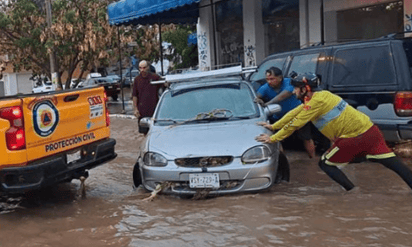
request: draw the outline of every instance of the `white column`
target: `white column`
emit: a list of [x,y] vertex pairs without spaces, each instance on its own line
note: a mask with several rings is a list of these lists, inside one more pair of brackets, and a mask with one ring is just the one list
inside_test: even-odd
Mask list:
[[17,84],[17,75],[14,73],[7,73],[9,74],[5,74],[3,78],[5,85],[5,94],[8,95],[14,95],[18,93]]
[[[412,32],[412,0],[404,0],[404,5],[403,3],[404,9],[404,31],[410,31]],[[406,37],[412,37],[412,33],[406,33],[405,36]]]
[[243,19],[244,41],[244,67],[254,66],[258,65],[265,57],[265,51],[264,53],[265,46],[264,27],[262,19],[262,4],[261,0],[243,0]]
[[321,0],[300,0],[299,6],[300,12],[299,11],[300,17],[300,44],[302,48],[307,47],[313,44],[321,42]]
[[199,59],[199,66],[201,70],[208,70],[215,64],[215,60],[213,50],[214,49],[213,44],[214,44],[213,39],[214,35],[213,34],[214,30],[213,29],[212,13],[211,6],[204,6],[206,5],[210,5],[210,0],[203,0],[199,5],[200,9],[199,10],[199,20],[197,26],[197,39]]

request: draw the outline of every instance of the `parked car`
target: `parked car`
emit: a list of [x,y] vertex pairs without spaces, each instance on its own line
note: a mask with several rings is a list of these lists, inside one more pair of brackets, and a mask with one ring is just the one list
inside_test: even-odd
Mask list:
[[394,145],[412,140],[412,80],[411,76],[412,68],[412,39],[402,35],[390,35],[378,39],[311,47],[303,49],[270,55],[259,65],[257,71],[249,76],[248,80],[257,88],[264,83],[265,72],[269,67],[274,66],[281,68],[285,76],[294,71],[298,73],[312,72],[321,76],[322,83],[320,87],[337,94],[360,111],[368,115],[383,133],[386,140],[389,144]]
[[153,118],[144,118],[140,121],[139,132],[147,134],[145,140],[140,149],[137,162],[134,167],[133,180],[136,187],[142,184],[145,189],[153,192],[158,185],[166,184],[170,185],[162,192],[180,195],[193,195],[199,190],[205,189],[210,190],[209,194],[214,195],[265,190],[282,180],[289,180],[289,166],[286,158],[279,148],[279,144],[263,144],[256,141],[255,137],[263,133],[272,133],[256,123],[262,121],[267,121],[269,115],[280,111],[280,105],[274,105],[264,108],[254,102],[255,94],[250,84],[240,77],[212,78],[195,78],[190,74],[192,78],[185,82],[173,83],[162,95],[156,108]]
[[140,72],[138,71],[140,70],[136,69],[132,68],[134,69],[128,69],[126,73],[125,72],[123,80],[124,82],[123,87],[131,87],[136,76],[138,76]]
[[47,79],[35,79],[30,81],[32,81],[32,93],[36,93],[47,92],[55,91],[56,87],[52,82]]
[[120,83],[121,79],[120,76],[114,73],[108,73],[106,77],[107,78],[109,78],[113,80],[114,82],[119,83]]
[[92,78],[85,79],[87,80],[81,82],[78,86],[79,88],[86,87],[92,87],[100,85],[104,85],[105,91],[108,97],[111,97],[116,102],[120,93],[120,84],[116,82],[109,78],[103,77],[92,77]]

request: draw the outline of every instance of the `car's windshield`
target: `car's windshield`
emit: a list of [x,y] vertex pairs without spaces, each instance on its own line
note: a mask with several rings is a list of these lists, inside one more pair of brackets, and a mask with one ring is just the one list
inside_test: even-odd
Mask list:
[[257,117],[259,116],[257,105],[253,101],[253,96],[249,87],[244,83],[240,83],[238,84],[231,84],[209,87],[194,88],[177,91],[170,91],[164,94],[162,101],[159,103],[159,107],[155,118],[156,120],[167,119],[170,124],[173,120],[181,122],[189,120],[212,119],[220,119],[224,118],[229,119],[233,119]]

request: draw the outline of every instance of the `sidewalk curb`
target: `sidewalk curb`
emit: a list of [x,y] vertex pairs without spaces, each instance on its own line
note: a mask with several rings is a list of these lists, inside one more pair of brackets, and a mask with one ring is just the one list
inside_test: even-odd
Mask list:
[[118,114],[109,114],[109,117],[114,117],[126,119],[137,119],[134,115]]

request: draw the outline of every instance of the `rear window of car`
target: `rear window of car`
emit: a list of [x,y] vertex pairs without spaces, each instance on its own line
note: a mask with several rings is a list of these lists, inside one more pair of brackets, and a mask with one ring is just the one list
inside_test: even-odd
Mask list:
[[316,73],[316,71],[318,60],[320,53],[316,53],[312,54],[297,55],[292,59],[291,65],[289,69],[289,73],[293,71],[294,71],[298,74],[309,73]]
[[342,87],[349,86],[369,86],[393,84],[396,83],[394,67],[390,49],[386,44],[381,46],[367,47],[366,46],[360,47],[339,49],[334,53],[332,75],[333,86],[337,87],[342,86]]
[[406,55],[409,67],[409,69],[412,77],[412,40],[405,40],[403,43],[403,47]]

